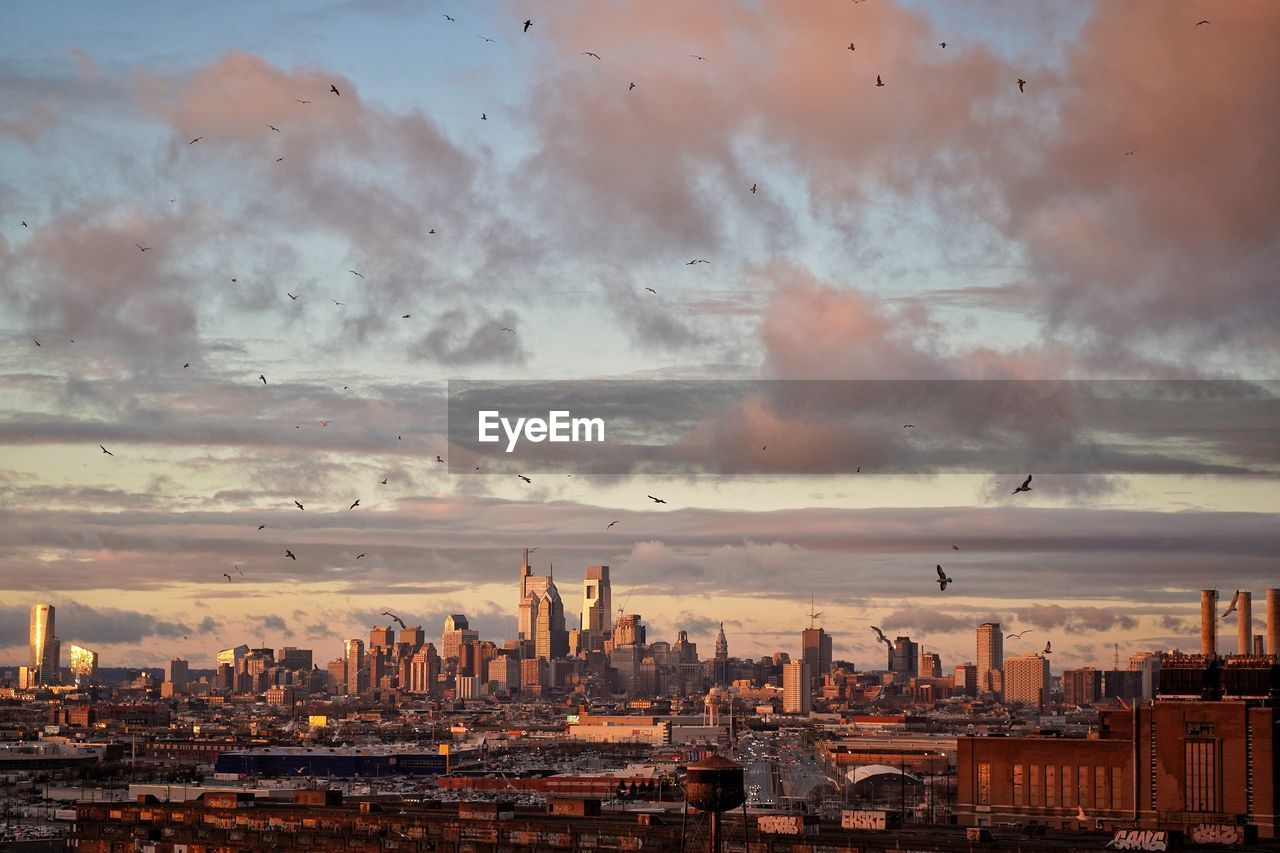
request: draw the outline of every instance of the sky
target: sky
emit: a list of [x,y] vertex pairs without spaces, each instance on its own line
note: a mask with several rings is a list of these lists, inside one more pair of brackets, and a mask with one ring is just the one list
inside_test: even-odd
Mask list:
[[[1275,393],[1247,412],[1210,398],[1211,419],[1188,424],[1204,464],[1172,467],[1095,459],[1087,473],[1043,473],[1029,494],[1006,494],[1011,472],[989,454],[963,472],[904,465],[900,443],[829,423],[829,412],[753,399],[702,424],[692,447],[727,473],[532,477],[451,470],[446,405],[449,379],[1276,380],[1280,345],[1280,122],[1280,7],[1273,3],[771,2],[388,3],[233,3],[207,9],[151,3],[0,7],[0,378],[0,663],[25,664],[29,605],[55,603],[59,637],[98,649],[103,666],[158,665],[178,654],[199,667],[238,642],[311,647],[323,662],[392,611],[438,637],[446,613],[465,612],[487,640],[513,637],[521,548],[555,576],[572,619],[580,610],[582,565],[610,564],[616,601],[642,616],[654,641],[684,629],[708,651],[721,621],[735,656],[797,651],[813,598],[839,658],[882,666],[871,623],[939,652],[946,669],[974,658],[974,626],[991,618],[1030,635],[1007,654],[1054,645],[1054,671],[1156,648],[1197,649],[1199,588],[1263,590],[1280,582]],[[783,454],[897,460],[880,473],[841,466],[795,474],[734,461],[766,435]],[[1020,415],[1021,434],[1058,436],[1055,411]],[[922,423],[921,439],[960,453],[955,435]],[[942,594],[931,580],[940,562],[956,582]],[[1220,628],[1222,651],[1234,650],[1234,616]]]

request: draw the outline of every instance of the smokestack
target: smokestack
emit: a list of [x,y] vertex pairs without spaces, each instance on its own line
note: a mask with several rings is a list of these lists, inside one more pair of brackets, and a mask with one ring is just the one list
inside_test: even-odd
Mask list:
[[1272,655],[1280,655],[1280,589],[1272,588],[1267,590],[1266,603],[1266,653]]
[[1217,617],[1217,589],[1203,589],[1201,593],[1201,623],[1202,656],[1206,658],[1216,657],[1217,651],[1216,623]]
[[1252,624],[1251,591],[1240,591],[1238,605],[1238,655],[1250,655],[1252,643]]

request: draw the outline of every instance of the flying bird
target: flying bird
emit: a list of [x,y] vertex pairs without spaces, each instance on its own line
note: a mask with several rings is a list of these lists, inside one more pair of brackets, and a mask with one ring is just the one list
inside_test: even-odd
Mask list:
[[1016,81],[1020,92],[1024,92],[1024,88],[1027,81],[1020,78]]
[[1077,809],[1076,818],[1079,822],[1086,823],[1088,822],[1088,818],[1086,813],[1081,805],[1077,805]]
[[511,328],[506,327],[502,327],[500,331],[515,333],[515,330]]
[[238,573],[242,576],[244,576],[244,572],[240,569],[239,565],[234,567],[236,568]]
[[310,104],[311,102],[310,100],[302,99],[295,99],[297,103],[304,104]]
[[908,423],[903,425],[903,429],[909,428],[913,429],[917,427],[913,424]]
[[383,482],[382,480],[381,483],[383,485],[387,485],[388,481],[389,478],[384,478]]
[[275,132],[280,133],[279,129],[272,125],[268,124],[267,126],[272,130]]
[[1020,492],[1027,492],[1032,490],[1030,484],[1033,478],[1033,475],[1029,474],[1020,486],[1019,486],[1010,494],[1016,494]]
[[335,84],[331,84],[330,90],[333,94],[341,96],[340,93]]
[[1046,655],[1052,653],[1051,641],[1047,641],[1044,649],[1042,653]]
[[947,47],[947,43],[944,41],[939,43],[939,46],[944,49]]
[[360,273],[358,271],[352,270],[348,270],[348,272],[358,277],[363,278],[364,276]]
[[849,45],[848,50],[853,51],[855,51],[855,45],[852,41]]
[[337,306],[342,307],[346,304],[336,300],[335,300],[331,298],[331,301]]
[[880,75],[877,75],[876,80],[876,87],[882,87],[886,84],[883,83]]
[[483,112],[482,113],[481,120],[487,120],[487,114]]
[[628,91],[629,91],[633,90],[636,86],[635,82],[630,82],[629,88]]
[[232,576],[228,573],[223,573],[223,575],[227,580],[228,582],[232,582]]
[[656,295],[657,291],[651,287],[645,287],[645,290]]
[[519,475],[518,473],[518,478],[522,480],[526,483],[531,483],[531,479],[524,475]]
[[361,553],[356,556],[357,560],[362,558],[366,556],[366,554],[365,553]]
[[187,144],[192,145],[200,141],[205,137],[201,136],[193,139]]
[[291,559],[296,561],[296,557],[290,549],[286,549],[285,553],[287,557]]
[[1027,629],[1023,631],[1016,633],[1010,633],[1006,635],[1006,639],[1020,639],[1024,634],[1033,632],[1035,629]]
[[262,381],[265,386],[267,382],[264,375],[260,374],[258,378]]
[[304,510],[304,506],[299,502],[296,500],[294,500],[295,505],[301,510]]
[[281,158],[277,158],[274,162],[278,163],[283,161],[286,158],[282,157],[279,157]]
[[606,527],[607,530],[618,523],[616,519],[615,521],[611,521]]
[[707,58],[699,55],[689,55],[693,58],[700,61],[708,61]]
[[322,428],[327,427],[328,423],[331,421],[327,420],[320,420],[320,425]]
[[41,347],[41,345],[38,341],[38,340],[33,339],[33,341],[37,347]]
[[958,545],[953,544],[952,546],[951,546],[954,551],[958,551],[960,550]]
[[400,318],[405,319],[407,319],[411,318],[411,314],[405,314]]
[[602,58],[599,55],[593,52],[583,52],[582,55],[590,56],[599,60]]
[[101,448],[102,453],[110,456],[114,456],[114,454],[107,450],[104,446],[100,445],[100,450]]
[[1202,20],[1197,22],[1193,28],[1197,28],[1202,25],[1212,24],[1210,20]]
[[135,245],[139,250],[140,252],[144,252],[149,250],[152,247],[144,247],[139,244],[135,243]]
[[1240,596],[1240,591],[1236,590],[1227,608],[1223,613],[1221,618],[1225,620],[1231,613],[1236,612]]
[[266,524],[260,524],[257,529],[260,531],[261,530],[266,528]]
[[936,569],[938,576],[938,582],[940,587],[940,591],[945,591],[949,583],[954,583],[953,579],[948,577],[940,565],[936,565]]
[[442,15],[447,21],[451,22],[455,22],[454,18],[446,14]]
[[287,295],[291,300],[296,301],[298,298],[298,296],[291,293],[292,292],[287,292]]
[[1129,151],[1125,151],[1123,156],[1132,156],[1137,153],[1134,149]]
[[237,278],[233,277],[229,280],[233,283],[237,283],[238,282]]
[[756,194],[758,189],[757,184],[753,183],[752,188],[751,186],[750,191],[752,194]]
[[532,19],[527,19],[523,25],[523,32],[527,32],[532,25]]
[[870,626],[877,636],[877,641],[883,643],[893,649],[893,644],[884,634],[880,627],[874,626]]
[[435,461],[438,463],[444,463],[445,460],[439,455],[435,455]]
[[476,36],[489,43],[496,43],[496,40],[488,37],[480,36]]
[[694,259],[686,263],[686,265],[693,265],[701,263],[705,264],[709,264],[709,260],[703,259]]
[[353,509],[360,505],[360,501],[361,500],[357,499],[350,505],[349,510]]
[[382,615],[386,615],[389,616],[399,624],[402,630],[407,630],[407,626],[403,620],[399,617],[389,611],[384,611]]
[[28,225],[25,221],[21,221],[21,223],[24,228],[28,227]]
[[185,368],[183,369],[189,368],[190,364],[188,363],[184,363],[183,367]]
[[651,500],[658,504],[666,504],[667,502],[666,500],[650,495],[646,495]]

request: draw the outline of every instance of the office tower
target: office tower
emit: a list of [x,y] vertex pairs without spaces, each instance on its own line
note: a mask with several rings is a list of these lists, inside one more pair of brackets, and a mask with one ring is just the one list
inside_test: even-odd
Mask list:
[[919,645],[910,640],[909,636],[898,636],[889,652],[889,671],[907,678],[918,675]]
[[546,659],[538,657],[520,661],[521,677],[521,690],[535,693],[539,692],[547,685],[548,667]]
[[306,672],[311,670],[313,665],[313,652],[309,649],[301,649],[294,647],[284,647],[277,653],[277,661],[280,666],[292,671]]
[[1062,687],[1063,699],[1066,703],[1080,706],[1093,705],[1103,694],[1102,673],[1091,667],[1065,670],[1062,677]]
[[918,673],[921,677],[930,678],[942,678],[942,667],[940,657],[937,653],[926,653],[922,647],[920,655],[920,663]]
[[425,633],[422,626],[414,626],[414,627],[403,629],[400,634],[400,642],[408,644],[411,650],[415,652],[421,648],[425,642]]
[[238,669],[240,663],[249,653],[249,646],[242,644],[233,648],[221,650],[217,653],[216,660],[216,664],[220,666],[225,664],[231,666],[233,670]]
[[823,677],[831,673],[832,647],[832,639],[823,628],[815,628],[803,629],[802,637],[803,660],[808,666],[811,679],[814,684],[820,684]]
[[973,697],[978,694],[977,666],[972,663],[957,665],[954,669],[954,679],[953,684],[955,693]]
[[1237,604],[1238,633],[1237,650],[1238,655],[1250,655],[1252,648],[1252,616],[1251,591],[1244,590],[1239,592],[1239,598]]
[[628,614],[620,617],[613,629],[612,638],[612,645],[614,649],[624,646],[633,645],[644,645],[646,641],[646,629],[642,622],[640,614]]
[[409,692],[420,694],[430,694],[434,692],[440,669],[440,659],[433,645],[427,642],[411,658],[409,666],[409,678],[407,688]]
[[722,622],[721,621],[715,644],[714,657],[712,663],[712,671],[713,685],[718,686],[728,684],[729,678],[728,653],[728,645]]
[[563,604],[557,588],[549,573],[546,586],[540,592],[532,593],[530,597],[534,604],[534,634],[535,656],[549,660],[566,657],[568,653],[568,633],[566,627]]
[[462,643],[479,639],[478,632],[471,630],[466,616],[462,614],[450,614],[445,621],[442,637],[441,655],[442,660],[457,659]]
[[508,653],[498,654],[490,664],[489,669],[490,683],[494,684],[498,693],[519,693],[521,677],[521,663],[518,656]]
[[328,676],[329,688],[329,692],[336,696],[346,692],[347,676],[346,668],[347,664],[345,656],[330,661],[327,665],[326,669]]
[[612,629],[611,591],[608,565],[587,565],[585,569],[583,604],[580,619],[580,641],[581,651],[602,651]]
[[1216,589],[1206,589],[1201,591],[1201,655],[1206,658],[1211,658],[1217,656],[1217,635],[1216,631],[1218,594]]
[[184,691],[189,682],[189,664],[185,659],[175,658],[170,660],[167,668],[166,681],[173,683],[174,691],[180,693]]
[[358,695],[363,692],[367,684],[367,672],[365,658],[365,650],[363,641],[357,638],[346,641],[344,655],[346,662],[347,688],[346,692],[350,695]]
[[60,660],[59,642],[56,637],[55,609],[53,605],[38,605],[31,606],[29,632],[30,654],[30,679],[34,685],[53,685],[58,683]]
[[804,660],[798,660],[786,664],[783,668],[783,714],[791,714],[808,715],[811,710],[811,686],[808,665]]
[[395,643],[395,631],[390,625],[383,627],[375,627],[370,630],[370,635],[369,648],[370,652],[379,649],[390,649],[394,647]]
[[990,671],[1003,669],[1003,638],[1000,623],[989,623],[979,625],[977,632],[977,670],[978,688],[980,693],[992,692],[999,694]]
[[1003,672],[1004,701],[1009,702],[1024,702],[1040,707],[1043,702],[1050,679],[1049,663],[1047,658],[1038,654],[1028,654],[1009,658],[1004,661]]
[[1280,655],[1280,588],[1269,588],[1266,595],[1266,653],[1272,655]]
[[91,682],[93,676],[96,672],[98,667],[98,653],[73,642],[70,647],[69,665],[77,687]]
[[1138,683],[1138,698],[1144,701],[1151,700],[1156,694],[1159,684],[1161,661],[1160,654],[1153,652],[1143,652],[1132,655],[1129,660],[1129,670],[1140,673]]

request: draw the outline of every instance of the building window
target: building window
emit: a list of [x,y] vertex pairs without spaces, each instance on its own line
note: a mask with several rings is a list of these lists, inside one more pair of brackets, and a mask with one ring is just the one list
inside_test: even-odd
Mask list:
[[1108,784],[1107,768],[1099,766],[1095,768],[1095,808],[1104,809],[1108,807],[1109,798],[1107,790]]
[[1190,812],[1217,812],[1219,808],[1217,791],[1218,787],[1218,775],[1216,741],[1209,739],[1188,739],[1185,743],[1186,773],[1186,810]]
[[1072,768],[1068,765],[1063,765],[1061,777],[1062,795],[1062,801],[1061,805],[1065,807],[1073,805],[1073,799]]
[[1091,801],[1089,795],[1089,768],[1081,765],[1078,769],[1078,797],[1077,802],[1079,805],[1087,807]]
[[978,766],[977,804],[982,805],[990,805],[991,801],[991,767],[990,763],[982,762]]
[[1025,794],[1024,765],[1018,764],[1013,767],[1013,805],[1017,806],[1021,806],[1025,805]]
[[1057,801],[1056,782],[1057,766],[1050,765],[1045,768],[1046,795],[1045,806],[1054,807],[1058,805]]
[[1029,792],[1029,806],[1040,806],[1040,765],[1030,765],[1029,783],[1030,787]]

